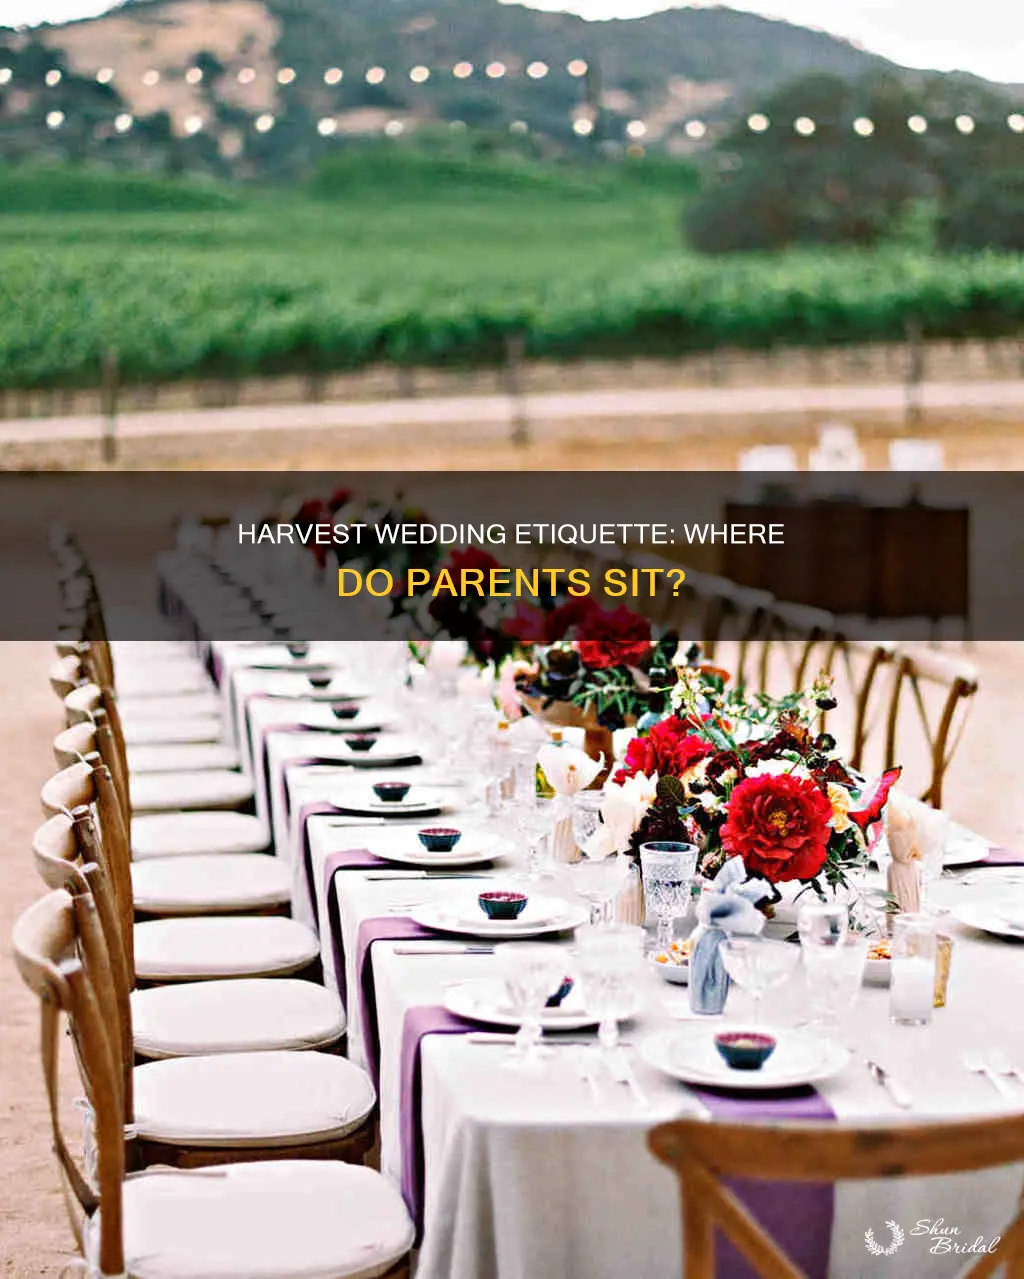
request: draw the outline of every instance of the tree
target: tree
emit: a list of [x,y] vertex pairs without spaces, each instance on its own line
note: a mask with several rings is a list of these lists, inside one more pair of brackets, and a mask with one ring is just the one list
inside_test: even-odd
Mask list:
[[938,226],[938,241],[944,248],[972,250],[992,248],[1024,253],[1024,172],[1019,169],[996,169],[977,174],[962,185],[948,200]]

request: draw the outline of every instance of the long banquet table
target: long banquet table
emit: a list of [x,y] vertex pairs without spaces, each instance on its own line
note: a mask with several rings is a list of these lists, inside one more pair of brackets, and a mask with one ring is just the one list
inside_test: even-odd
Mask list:
[[[350,1057],[366,1063],[366,1032],[378,1043],[382,1170],[399,1184],[408,1179],[409,1139],[401,1134],[403,1116],[419,1124],[425,1170],[419,1279],[624,1279],[679,1279],[681,1250],[676,1181],[646,1150],[645,1135],[653,1123],[679,1115],[708,1113],[693,1091],[645,1063],[638,1047],[647,1035],[676,1027],[690,1017],[685,988],[668,985],[652,970],[645,977],[640,1016],[623,1026],[631,1063],[650,1108],[641,1107],[628,1088],[603,1077],[598,1100],[580,1073],[580,1048],[558,1047],[539,1076],[503,1070],[504,1045],[471,1043],[464,1034],[429,1034],[423,1039],[419,1114],[402,1095],[401,1045],[408,1011],[442,1005],[449,985],[497,973],[493,954],[397,954],[395,941],[378,940],[366,959],[376,1000],[372,1027],[364,1026],[356,964],[360,928],[367,920],[403,919],[416,904],[479,892],[483,881],[412,877],[378,879],[365,869],[339,869],[324,883],[324,862],[339,850],[373,849],[384,827],[324,811],[341,782],[355,775],[350,766],[322,762],[338,757],[337,735],[295,729],[317,714],[317,699],[280,697],[234,720],[249,739],[244,758],[267,778],[262,800],[278,854],[293,859],[296,913],[319,923],[325,980],[346,992]],[[888,1022],[888,990],[866,986],[843,1032],[854,1053],[842,1073],[817,1087],[838,1118],[881,1122],[988,1115],[1024,1109],[1024,1083],[1013,1081],[1009,1100],[962,1064],[965,1051],[1000,1049],[1024,1067],[1024,946],[949,923],[955,945],[948,1002],[927,1029],[896,1028]],[[942,1220],[955,1241],[992,1240],[1012,1216],[1021,1193],[1020,1167],[950,1178],[841,1185],[836,1189],[829,1277],[847,1279],[882,1273],[895,1279],[954,1276],[965,1258],[932,1249],[938,1236],[912,1235],[917,1222]],[[933,886],[933,902],[940,908],[1000,891],[1006,874],[994,868],[973,872],[969,885],[947,876]],[[902,1112],[870,1077],[864,1062],[870,1056],[886,1064],[914,1094],[915,1110]],[[791,1026],[806,1016],[800,975],[771,997],[770,1020]],[[463,824],[489,822],[468,791],[445,785],[446,817]],[[867,1228],[887,1244],[889,1220],[899,1222],[909,1237],[895,1254],[876,1259],[864,1247]],[[424,763],[380,772],[445,784],[439,764],[424,750]],[[750,1020],[744,995],[732,991],[725,1019]],[[565,868],[538,890],[574,897]],[[485,873],[505,885],[516,868],[515,856]],[[249,671],[242,681],[249,697],[261,684]],[[344,975],[335,970],[335,952],[344,956]],[[571,935],[551,942],[571,950]]]

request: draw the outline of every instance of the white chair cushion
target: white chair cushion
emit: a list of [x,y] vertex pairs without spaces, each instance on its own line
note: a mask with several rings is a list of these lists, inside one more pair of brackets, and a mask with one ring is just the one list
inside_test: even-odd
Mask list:
[[134,667],[118,664],[116,668],[116,690],[119,701],[143,710],[147,701],[157,698],[191,699],[192,695],[214,693],[211,678],[199,663],[169,662],[155,662]]
[[269,841],[266,829],[256,816],[230,811],[204,812],[143,815],[132,819],[131,828],[132,857],[136,860],[196,855],[252,853],[266,848]]
[[131,997],[135,1050],[143,1057],[156,1058],[293,1049],[318,1049],[334,1044],[343,1036],[347,1020],[337,993],[315,983],[289,978],[246,978],[181,984],[136,990]]
[[254,794],[253,783],[241,773],[227,770],[197,770],[188,772],[146,774],[133,778],[130,784],[131,803],[133,812],[188,810],[222,808],[239,808],[252,801]]
[[124,666],[130,669],[140,666],[144,666],[177,663],[198,663],[194,648],[188,641],[175,639],[147,641],[113,639],[110,644],[115,665],[119,668]]
[[135,1125],[141,1137],[173,1144],[218,1147],[297,1144],[340,1138],[360,1127],[375,1105],[375,1092],[367,1073],[351,1061],[330,1053],[282,1051],[179,1058],[146,1063],[134,1069]]
[[162,695],[140,696],[125,699],[118,688],[118,706],[125,726],[133,725],[138,722],[191,717],[220,716],[223,711],[223,704],[219,695],[215,690],[209,688],[203,691],[168,696]]
[[179,718],[134,716],[122,721],[125,741],[128,746],[176,743],[209,742],[220,742],[224,735],[224,725],[219,715],[183,715]]
[[240,976],[266,976],[293,973],[311,964],[319,955],[319,942],[313,930],[299,921],[278,916],[206,916],[152,920],[136,924],[134,930],[134,951],[136,975],[144,981],[196,980]]
[[133,777],[145,774],[203,770],[237,769],[240,761],[238,751],[228,743],[211,742],[207,743],[175,743],[133,746],[127,751],[129,768]]
[[400,1193],[373,1169],[329,1161],[291,1160],[226,1165],[200,1171],[152,1170],[130,1175],[124,1185],[124,1234],[127,1276],[131,1279],[375,1279],[394,1266],[411,1248],[415,1232]]
[[274,907],[289,902],[291,893],[291,872],[284,859],[249,853],[149,859],[131,864],[131,874],[135,908],[139,912],[158,914],[209,914]]

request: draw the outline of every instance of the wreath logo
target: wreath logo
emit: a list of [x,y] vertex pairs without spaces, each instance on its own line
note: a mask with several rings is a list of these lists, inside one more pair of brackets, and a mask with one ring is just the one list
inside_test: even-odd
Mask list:
[[884,1223],[889,1228],[891,1235],[891,1241],[888,1247],[883,1246],[875,1240],[873,1230],[869,1227],[864,1236],[866,1249],[875,1256],[891,1256],[901,1247],[905,1240],[905,1233],[895,1221],[889,1220]]

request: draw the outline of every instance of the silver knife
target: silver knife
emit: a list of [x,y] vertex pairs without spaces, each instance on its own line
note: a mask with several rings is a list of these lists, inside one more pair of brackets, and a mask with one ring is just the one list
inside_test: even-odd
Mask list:
[[886,1090],[892,1101],[901,1108],[906,1109],[912,1108],[913,1101],[910,1095],[899,1081],[894,1078],[891,1073],[874,1060],[866,1059],[865,1064],[873,1079]]

